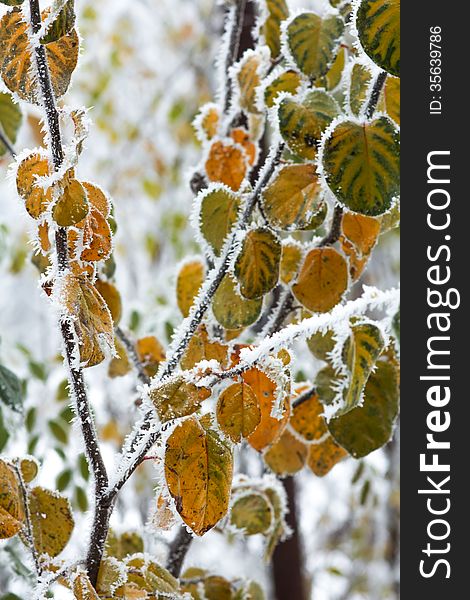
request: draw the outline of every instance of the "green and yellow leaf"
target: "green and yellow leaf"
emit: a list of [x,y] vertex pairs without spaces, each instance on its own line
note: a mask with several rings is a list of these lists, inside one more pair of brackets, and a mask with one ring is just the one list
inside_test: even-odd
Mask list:
[[23,526],[24,513],[23,509],[18,480],[12,468],[4,461],[0,459],[0,539],[8,539],[20,532]]
[[210,390],[203,387],[197,387],[196,385],[185,380],[183,376],[179,375],[165,383],[161,384],[157,387],[151,389],[150,396],[159,417],[162,422],[192,414],[200,407],[202,401],[210,396]]
[[215,317],[222,327],[229,330],[238,329],[250,325],[256,321],[261,313],[262,303],[262,299],[248,299],[243,297],[237,292],[235,284],[231,276],[227,273],[216,291],[212,304],[212,310]]
[[231,525],[244,532],[245,535],[253,535],[267,532],[270,528],[274,517],[272,505],[267,496],[261,493],[253,492],[242,496],[234,501],[230,514],[230,521]]
[[283,72],[279,75],[270,83],[266,87],[264,93],[264,100],[267,107],[272,108],[279,93],[284,92],[294,95],[299,91],[302,81],[301,76],[294,70],[290,69]]
[[266,44],[269,48],[271,53],[271,58],[275,59],[279,56],[281,47],[281,24],[289,15],[289,11],[286,0],[265,0],[265,2],[267,13],[267,17],[261,27],[261,32],[264,38]]
[[70,179],[65,184],[62,194],[54,205],[52,212],[53,219],[60,227],[66,227],[78,224],[81,221],[88,215],[89,209],[89,205],[85,189],[77,179]]
[[223,187],[209,190],[202,198],[200,214],[199,218],[201,234],[210,245],[216,255],[220,255],[223,245],[238,219],[238,215],[240,207],[240,197]]
[[[13,100],[10,94],[4,93],[0,93],[0,131],[13,146],[16,140],[17,134],[22,122],[22,112],[18,105]],[[7,151],[7,149],[0,139],[0,157],[4,155]]]
[[261,413],[257,397],[251,388],[247,383],[242,382],[233,384],[224,390],[220,395],[217,404],[216,414],[218,423],[221,430],[235,443],[239,443],[242,438],[246,438],[253,432],[260,422],[261,417]]
[[178,274],[176,287],[177,303],[180,310],[183,316],[187,317],[195,299],[204,280],[205,268],[204,264],[199,260],[194,260],[185,263],[181,268]]
[[36,549],[39,555],[44,553],[54,557],[61,553],[67,544],[71,536],[74,526],[74,521],[70,506],[68,499],[42,487],[35,487],[29,491],[29,506],[31,517],[33,536]]

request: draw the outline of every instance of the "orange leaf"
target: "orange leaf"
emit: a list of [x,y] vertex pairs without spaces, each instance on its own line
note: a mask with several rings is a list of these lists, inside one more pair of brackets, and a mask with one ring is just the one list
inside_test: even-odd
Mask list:
[[223,183],[235,191],[239,189],[246,173],[246,165],[244,153],[240,148],[230,144],[225,144],[221,141],[216,141],[211,146],[206,164],[206,170],[208,177],[211,181]]

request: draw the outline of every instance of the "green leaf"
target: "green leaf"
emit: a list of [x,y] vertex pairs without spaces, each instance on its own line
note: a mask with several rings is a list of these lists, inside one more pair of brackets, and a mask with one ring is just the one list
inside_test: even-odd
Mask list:
[[335,58],[341,36],[344,29],[344,22],[339,16],[329,16],[323,19],[316,14],[305,12],[294,18],[287,28],[287,45],[294,61],[298,68],[308,77],[313,80],[326,75]]
[[335,343],[332,330],[328,330],[326,333],[318,332],[311,336],[307,341],[308,346],[312,354],[318,359],[329,363],[329,353],[334,349]]
[[375,366],[376,362],[384,348],[384,340],[381,332],[379,328],[372,324],[361,324],[352,327],[352,333],[345,343],[343,350],[343,355],[349,371],[349,378],[348,387],[345,392],[344,401],[344,405],[337,414],[344,414],[351,410],[360,404],[363,391],[370,374]]
[[234,281],[230,275],[226,275],[219,286],[213,298],[212,307],[213,313],[218,322],[226,329],[238,329],[250,325],[256,321],[261,313],[262,303],[262,299],[251,300],[243,298],[237,291]]
[[8,442],[9,436],[10,438],[9,433],[5,426],[4,422],[3,413],[0,405],[0,452],[2,452]]
[[11,408],[17,413],[21,413],[23,409],[23,393],[21,383],[17,376],[11,371],[2,365],[0,365],[0,399],[3,403]]
[[266,45],[269,47],[271,54],[271,58],[275,59],[279,56],[281,48],[281,42],[280,38],[281,34],[281,23],[288,17],[289,12],[286,0],[266,0],[267,17],[261,28],[261,32],[264,37]]
[[67,433],[63,427],[59,422],[55,421],[49,421],[48,426],[52,434],[60,443],[65,445],[68,441],[68,437]]
[[278,115],[280,133],[292,152],[302,158],[313,160],[317,153],[317,145],[321,138],[322,134],[331,122],[340,112],[338,104],[330,94],[322,90],[314,90],[306,95],[302,103],[288,97],[284,98],[279,104]]
[[367,99],[367,95],[372,78],[372,74],[369,68],[362,64],[356,62],[353,66],[351,71],[349,91],[349,104],[351,112],[358,117]]
[[85,481],[88,481],[90,475],[89,471],[88,464],[85,454],[81,453],[78,457],[78,465],[80,473],[82,477]]
[[391,120],[385,117],[381,117],[369,123],[359,124],[346,120],[339,123],[326,139],[323,156],[323,166],[327,183],[339,201],[352,211],[371,216],[377,216],[384,213],[390,208],[392,201],[399,193],[400,158],[399,134]]
[[234,267],[234,272],[240,284],[241,294],[246,298],[254,300],[261,297],[270,291],[278,283],[281,254],[281,244],[277,236],[265,227],[248,231],[244,239]]
[[331,419],[328,425],[330,432],[337,442],[355,458],[360,458],[381,447],[389,441],[398,412],[399,397],[397,368],[391,362],[378,361],[376,371],[370,376],[365,389],[363,405],[352,410],[341,416]]
[[204,238],[210,245],[217,256],[219,255],[228,236],[238,219],[238,212],[240,208],[240,198],[225,187],[221,186],[217,186],[210,189],[210,191],[204,194],[201,202],[200,219],[200,227],[201,233]]
[[193,413],[200,407],[201,401],[210,396],[210,391],[203,387],[199,388],[193,383],[187,381],[180,375],[150,390],[150,397],[162,422],[177,418],[187,416]]
[[136,531],[128,531],[118,535],[114,530],[110,529],[108,535],[106,542],[106,553],[109,555],[121,560],[130,555],[144,552],[144,544],[141,536]]
[[360,42],[367,55],[380,67],[395,76],[399,76],[400,72],[400,0],[362,0],[357,12],[356,23]]
[[19,6],[25,1],[23,0],[0,0],[0,4],[1,3],[8,6]]
[[271,526],[273,519],[273,508],[269,500],[264,494],[258,493],[251,493],[242,496],[233,503],[230,516],[230,522],[233,526],[242,531],[247,535],[253,535],[267,532]]
[[[22,113],[18,104],[14,103],[10,94],[4,93],[0,93],[0,132],[7,138],[11,145],[15,143],[18,131],[22,122]],[[2,156],[8,151],[4,144],[0,141],[0,156]]]
[[332,404],[336,395],[334,384],[338,381],[338,378],[335,370],[332,365],[328,364],[317,373],[315,380],[315,386],[319,397],[322,403],[326,405]]
[[56,487],[59,492],[61,492],[65,490],[69,485],[72,479],[72,472],[70,469],[66,469],[60,473],[59,474],[56,479]]
[[[57,41],[63,36],[70,33],[75,24],[76,17],[74,7],[74,0],[67,0],[55,19],[48,28],[46,33],[40,40],[41,44],[46,44]],[[55,2],[52,6],[52,10],[54,10],[54,5],[59,3]]]
[[318,219],[320,215],[326,217],[326,205],[322,199],[319,179],[314,164],[300,164],[298,165],[290,165],[282,168],[263,193],[262,201],[264,212],[269,223],[274,228],[284,230],[308,230],[319,226]]
[[77,506],[81,512],[86,512],[88,509],[89,505],[87,495],[85,491],[82,487],[78,486],[75,489],[75,494],[74,496],[75,502]]

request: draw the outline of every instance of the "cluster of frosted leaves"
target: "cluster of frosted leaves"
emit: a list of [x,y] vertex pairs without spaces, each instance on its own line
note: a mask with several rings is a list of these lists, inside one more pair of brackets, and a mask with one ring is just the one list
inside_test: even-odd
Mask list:
[[189,598],[196,600],[265,600],[265,596],[261,587],[257,582],[238,579],[231,581],[224,577],[200,568],[192,567],[184,571],[181,578],[181,587],[183,592],[189,594]]
[[319,400],[323,406],[332,408],[332,416],[326,424],[328,430],[334,441],[355,458],[360,458],[381,447],[389,441],[392,435],[399,408],[399,366],[392,343],[387,347],[381,328],[372,322],[352,322],[348,335],[337,340],[333,332],[319,333],[310,338],[308,344],[313,356],[327,363],[317,374],[315,381],[315,389]]
[[[58,556],[67,545],[74,527],[74,521],[69,502],[67,498],[42,487],[30,485],[37,475],[38,471],[37,463],[29,458],[7,461],[0,459],[0,539],[8,539],[18,535],[27,546],[32,541],[38,555],[47,555],[52,558]],[[28,510],[31,520],[31,540],[26,526],[26,510]]]
[[[40,104],[40,96],[36,72],[36,62],[32,54],[30,40],[28,34],[28,26],[21,7],[16,6],[4,15],[0,23],[0,74],[6,87],[20,98],[29,102]],[[68,88],[72,74],[77,64],[79,49],[79,37],[74,27],[75,19],[72,2],[67,2],[64,10],[59,13],[39,42],[44,49],[54,95],[57,99],[64,95]],[[47,18],[49,11],[45,10],[42,14],[43,21]]]

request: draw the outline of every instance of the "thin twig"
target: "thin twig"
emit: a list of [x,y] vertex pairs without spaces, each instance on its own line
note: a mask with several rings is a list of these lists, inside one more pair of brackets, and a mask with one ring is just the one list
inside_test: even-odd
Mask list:
[[296,408],[313,397],[316,393],[316,388],[317,387],[313,386],[312,387],[298,395],[292,402],[292,408]]
[[237,0],[237,3],[234,9],[233,24],[230,34],[229,45],[225,63],[224,106],[224,113],[227,113],[230,107],[232,92],[230,70],[236,61],[238,57],[241,37],[245,15],[247,0]]
[[16,154],[15,150],[7,136],[0,122],[0,143],[2,143],[5,147],[12,157],[14,159],[16,158]]
[[[84,440],[86,449],[86,454],[89,465],[94,477],[95,487],[95,519],[92,531],[92,536],[87,559],[88,570],[92,583],[96,582],[99,565],[105,541],[96,536],[97,526],[96,519],[102,517],[102,509],[101,502],[103,491],[108,487],[108,477],[100,449],[97,435],[84,381],[82,369],[75,367],[76,346],[72,323],[66,319],[62,319],[60,325],[65,348],[65,356],[69,369],[69,377]],[[64,159],[58,111],[56,107],[44,45],[36,43],[34,51],[42,102],[46,115],[46,120],[49,131],[50,145],[54,168],[57,172],[62,167]],[[59,273],[65,272],[69,266],[67,243],[67,230],[60,226],[56,232],[55,241]],[[39,0],[29,0],[31,26],[33,33],[37,33],[41,26],[41,16]]]
[[343,214],[343,209],[341,205],[335,204],[334,212],[331,224],[330,229],[326,236],[319,242],[318,247],[322,247],[334,244],[339,238],[341,234],[341,225]]
[[139,379],[143,384],[147,385],[151,383],[151,378],[146,374],[142,363],[139,358],[134,344],[129,337],[120,327],[115,327],[115,333],[117,337],[118,337],[125,347],[127,352],[130,357],[136,371]]
[[367,119],[371,119],[377,107],[381,92],[387,76],[387,72],[383,71],[378,74],[378,75],[374,83],[369,100],[368,104],[365,111],[365,115]]

